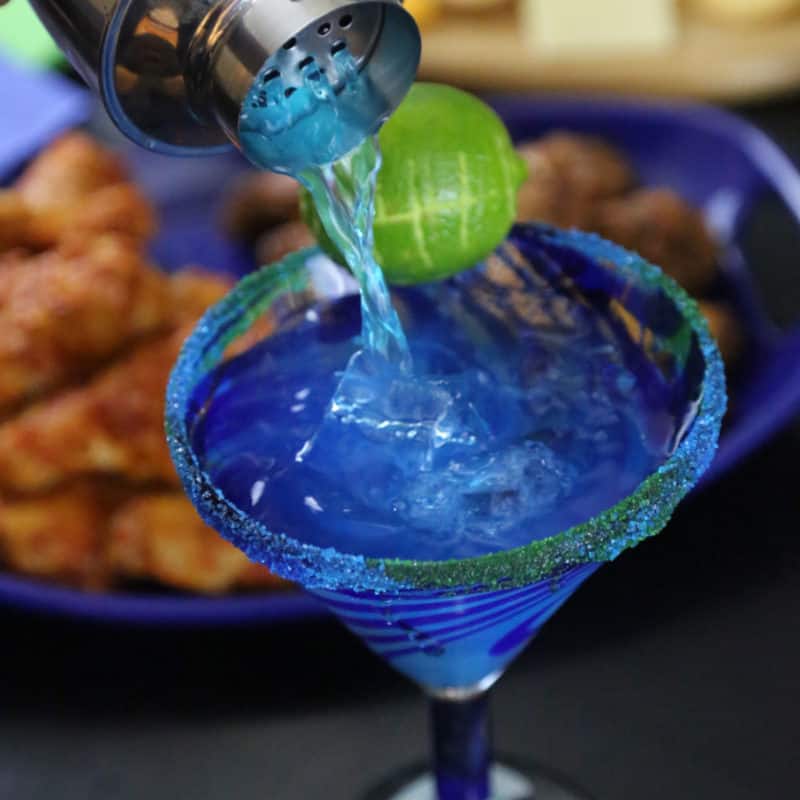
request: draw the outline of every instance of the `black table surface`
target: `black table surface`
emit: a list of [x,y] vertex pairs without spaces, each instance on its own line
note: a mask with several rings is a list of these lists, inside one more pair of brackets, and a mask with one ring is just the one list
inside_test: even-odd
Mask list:
[[[592,577],[514,664],[493,692],[496,749],[567,772],[600,800],[772,800],[800,797],[800,754],[795,724],[800,710],[800,538],[797,534],[800,491],[796,483],[800,430],[790,428],[722,481],[685,502],[663,534],[626,553]],[[170,800],[202,798],[234,800],[352,800],[396,768],[427,757],[427,718],[424,698],[332,620],[216,630],[144,630],[37,617],[0,608],[0,800]],[[755,221],[752,239],[759,284],[776,318],[800,318],[800,276],[797,272],[798,236],[776,210],[768,210]],[[800,163],[800,97],[744,110]]]

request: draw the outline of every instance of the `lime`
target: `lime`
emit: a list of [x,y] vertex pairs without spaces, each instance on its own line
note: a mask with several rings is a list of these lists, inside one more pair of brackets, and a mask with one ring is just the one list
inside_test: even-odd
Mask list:
[[[417,82],[379,134],[384,164],[378,176],[374,230],[376,259],[391,283],[407,285],[441,279],[470,267],[488,255],[505,238],[517,214],[517,191],[527,176],[527,165],[516,153],[503,122],[486,104],[466,92],[444,85]],[[303,214],[323,248],[336,257],[335,249],[325,233],[307,194],[302,201]]]

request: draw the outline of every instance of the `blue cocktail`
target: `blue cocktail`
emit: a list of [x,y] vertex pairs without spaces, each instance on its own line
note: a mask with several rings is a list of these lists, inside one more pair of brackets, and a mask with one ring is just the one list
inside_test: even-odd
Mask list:
[[[306,264],[315,254],[305,251],[248,278],[204,319],[187,344],[169,387],[168,434],[186,489],[207,521],[248,554],[313,592],[370,646],[434,697],[436,783],[441,800],[534,796],[531,782],[514,772],[491,766],[485,720],[485,691],[552,614],[595,569],[661,528],[713,456],[725,403],[724,380],[720,358],[694,305],[676,285],[635,256],[592,236],[524,225],[486,263],[443,283],[399,291],[392,296],[410,344],[415,377],[373,351],[361,351],[359,303],[355,296],[328,302],[310,297]],[[224,354],[266,313],[280,320],[280,332],[227,361]],[[400,798],[432,797],[433,783],[422,778]],[[542,783],[536,798],[547,797]]]

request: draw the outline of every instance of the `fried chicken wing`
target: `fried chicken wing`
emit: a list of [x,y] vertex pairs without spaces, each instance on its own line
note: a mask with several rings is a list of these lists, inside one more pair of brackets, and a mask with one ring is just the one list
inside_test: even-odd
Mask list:
[[[212,273],[197,267],[187,267],[173,274],[170,279],[173,302],[175,324],[196,323],[205,312],[210,307],[224,298],[233,287],[233,281],[227,277]],[[225,358],[230,358],[243,352],[274,332],[275,322],[272,316],[268,313],[252,323],[248,331],[231,343],[225,354]]]
[[47,147],[34,159],[15,182],[14,187],[31,207],[35,209],[51,207],[55,204],[62,205],[79,200],[97,189],[127,181],[128,177],[119,159],[90,136],[80,132],[72,132],[62,136]]
[[698,305],[708,323],[710,331],[718,345],[727,367],[733,365],[745,348],[744,332],[741,324],[730,307],[723,302],[705,301],[699,301]]
[[286,175],[263,171],[249,173],[239,179],[226,199],[223,210],[223,227],[231,237],[247,242],[252,243],[265,231],[272,227],[300,217],[300,185],[296,180]]
[[8,190],[0,190],[0,255],[15,248],[26,248],[29,242],[29,237],[28,233],[32,218],[32,212],[18,193]]
[[170,371],[189,328],[183,328],[164,339],[142,345],[130,355],[80,387],[69,390],[32,406],[0,426],[0,490],[22,492],[41,491],[82,475],[115,475],[133,482],[159,481],[177,485],[177,478],[170,458],[163,431],[164,395]]
[[592,222],[591,230],[629,249],[633,250],[660,267],[691,293],[701,293],[712,283],[717,272],[718,245],[707,227],[701,211],[691,206],[672,190],[641,188],[622,197],[609,200],[596,209]]
[[112,355],[130,342],[163,328],[171,323],[173,313],[168,281],[162,274],[147,264],[137,249],[120,236],[104,235],[70,251],[67,247],[28,258],[7,259],[0,271],[0,414],[19,404],[84,372]]
[[117,233],[126,235],[136,241],[145,241],[151,238],[156,228],[155,215],[151,206],[138,189],[131,184],[119,184],[102,188],[69,205],[58,205],[36,211],[29,219],[26,235],[28,246],[39,250],[54,246],[66,238],[73,237],[85,238],[104,233]]
[[223,539],[203,522],[188,500],[179,493],[164,493],[138,497],[120,507],[111,519],[107,555],[110,568],[123,577],[153,579],[174,587],[206,593],[222,593],[237,586],[256,587],[283,586],[285,582],[271,574],[266,568],[249,561],[245,555]]
[[[198,318],[229,291],[234,281],[194,267],[168,277],[147,264],[142,245],[155,229],[153,209],[127,177],[117,157],[83,134],[70,134],[50,147],[30,165],[12,189],[0,191],[0,567],[85,588],[102,588],[127,579],[145,579],[186,590],[218,594],[234,587],[253,588],[283,585],[265,568],[253,563],[204,524],[178,486],[163,431],[164,397],[169,374],[183,341]],[[266,316],[231,352],[272,331],[272,321]]]
[[[156,216],[151,205],[137,187],[130,183],[119,159],[93,139],[81,133],[71,133],[55,142],[31,163],[8,194],[14,195],[18,206],[25,211],[24,223],[17,226],[13,238],[0,234],[0,249],[14,245],[42,249],[55,245],[66,236],[78,234],[84,236],[102,232],[120,232],[139,240],[149,239],[156,230]],[[3,228],[4,211],[0,200],[0,232]]]
[[14,571],[86,587],[99,587],[105,584],[108,577],[103,558],[103,542],[110,512],[107,495],[97,486],[87,483],[61,489],[48,494],[13,500],[0,498],[0,563],[4,562]]
[[[233,287],[233,281],[227,277],[212,273],[197,267],[187,267],[172,275],[170,281],[173,304],[173,317],[176,324],[180,325],[197,322],[207,309],[224,298]],[[243,352],[273,333],[275,327],[274,320],[267,314],[254,322],[247,332],[232,342],[225,353],[225,358],[230,358]]]
[[309,227],[302,221],[296,220],[281,224],[264,233],[258,240],[255,247],[255,252],[257,263],[266,265],[275,263],[292,253],[315,244],[315,238]]
[[557,131],[536,140],[522,143],[516,149],[529,165],[529,177],[520,189],[518,197],[518,221],[536,220],[566,227],[587,227],[594,205],[599,201],[622,195],[635,184],[635,175],[624,154],[602,140],[589,136]]
[[172,301],[173,315],[175,322],[179,324],[197,321],[209,307],[221,300],[231,289],[233,285],[233,281],[227,277],[212,273],[196,267],[188,267],[170,276],[170,290]]

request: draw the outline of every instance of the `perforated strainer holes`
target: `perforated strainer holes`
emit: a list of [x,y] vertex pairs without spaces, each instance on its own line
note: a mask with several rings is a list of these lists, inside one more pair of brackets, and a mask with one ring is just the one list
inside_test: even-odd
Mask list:
[[346,41],[340,40],[336,42],[331,46],[331,55],[335,55],[340,52],[346,49]]
[[314,56],[307,56],[301,60],[297,65],[299,70],[303,70],[314,62]]
[[294,87],[289,87],[285,90],[284,94],[286,98],[289,98],[298,90]]
[[297,42],[296,38],[293,37],[284,43],[283,48],[285,50],[291,50],[296,46]]
[[352,15],[346,14],[340,18],[339,22],[339,26],[343,29],[349,28],[352,24],[353,20]]
[[328,35],[330,33],[332,26],[330,22],[324,22],[318,27],[317,31],[318,35],[323,37]]
[[281,73],[276,69],[271,69],[264,75],[262,83],[266,84],[270,82],[279,78]]

